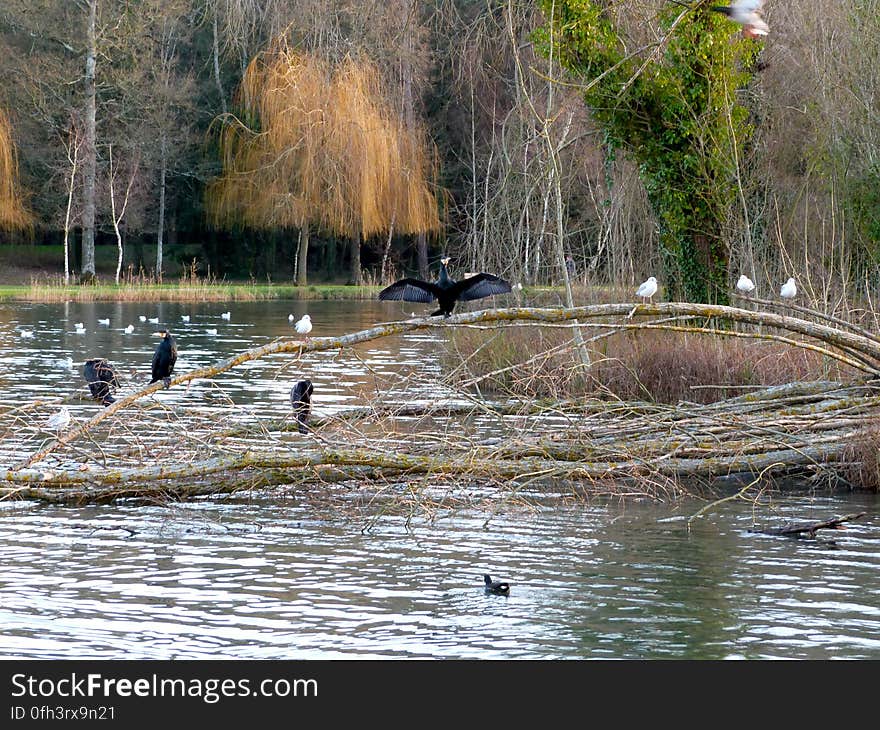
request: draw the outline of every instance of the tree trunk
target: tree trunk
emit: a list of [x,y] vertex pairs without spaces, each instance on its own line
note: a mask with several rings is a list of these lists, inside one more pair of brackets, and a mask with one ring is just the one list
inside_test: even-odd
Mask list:
[[64,283],[69,285],[70,271],[69,240],[71,212],[75,185],[75,181],[78,164],[78,158],[80,143],[78,135],[73,135],[73,140],[71,143],[72,153],[72,157],[69,150],[68,157],[71,164],[71,171],[69,180],[68,197],[65,221],[64,226]]
[[309,226],[308,221],[304,220],[300,227],[300,243],[298,251],[297,261],[296,284],[299,286],[307,286],[307,268],[309,237]]
[[83,220],[83,249],[82,272],[83,278],[92,278],[95,274],[95,211],[96,207],[95,194],[96,170],[96,81],[95,77],[96,61],[96,22],[97,0],[89,0],[89,15],[87,27],[86,64],[84,82],[86,101],[84,149]]
[[160,171],[159,208],[157,239],[156,274],[157,281],[161,283],[163,276],[163,238],[165,223],[166,183],[167,157],[167,139],[164,132],[161,139],[160,152],[161,152]]
[[360,233],[356,233],[350,237],[351,263],[351,282],[358,287],[361,283],[361,263],[360,252],[361,246]]
[[215,6],[212,19],[213,45],[212,44],[213,67],[214,77],[220,99],[221,107],[224,114],[227,114],[227,109],[224,90],[222,84],[220,73],[219,54],[219,46],[217,20],[217,9]]
[[423,231],[417,234],[416,242],[418,261],[418,265],[420,277],[424,280],[431,280],[428,257],[427,236]]

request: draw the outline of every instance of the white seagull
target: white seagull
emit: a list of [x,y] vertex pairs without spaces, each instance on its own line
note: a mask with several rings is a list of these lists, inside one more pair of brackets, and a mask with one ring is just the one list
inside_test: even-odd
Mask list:
[[34,336],[34,332],[35,331],[31,330],[22,329],[20,332],[20,336],[23,338],[33,338]]
[[228,311],[221,314],[221,318],[225,320],[231,320],[231,313],[232,312]]
[[147,317],[143,315],[139,315],[139,321],[142,322],[146,322]]
[[110,324],[110,319],[108,318],[99,318],[97,321],[99,325],[109,326]]
[[728,16],[732,20],[742,26],[742,36],[752,38],[769,34],[769,27],[761,16],[763,0],[736,0],[727,6],[714,6],[710,9]]
[[148,318],[149,323],[156,324],[160,323],[159,322],[159,318],[157,317],[153,318]]
[[297,333],[307,336],[312,330],[312,324],[309,314],[304,314],[301,319],[296,322],[295,327]]
[[68,427],[71,421],[71,417],[68,408],[65,406],[61,406],[60,410],[48,418],[45,424],[47,428],[59,431],[63,430]]
[[210,328],[205,330],[206,334],[213,336],[215,336],[218,334],[218,330],[215,328]]
[[651,276],[639,286],[635,295],[649,300],[656,292],[658,288],[656,277]]
[[83,324],[84,323],[76,323],[75,326],[75,333],[78,334],[85,334],[86,330]]
[[123,330],[125,334],[132,334],[134,331],[134,327],[131,323]]
[[190,320],[190,315],[181,315],[181,320],[184,322],[189,322]]
[[288,315],[288,321],[291,323],[293,323],[295,319],[294,313],[293,315],[292,313]]
[[736,285],[736,289],[743,294],[747,294],[752,292],[756,289],[754,282],[745,275],[740,275]]
[[791,299],[795,298],[797,294],[797,289],[794,278],[790,277],[787,281],[782,287],[780,291],[780,295],[782,298]]

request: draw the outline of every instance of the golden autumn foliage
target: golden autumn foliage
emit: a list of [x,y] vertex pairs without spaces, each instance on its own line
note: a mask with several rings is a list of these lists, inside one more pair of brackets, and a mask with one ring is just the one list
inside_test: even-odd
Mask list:
[[27,228],[32,224],[32,216],[25,206],[17,186],[18,170],[18,163],[14,144],[12,138],[12,129],[8,118],[4,111],[0,108],[0,228],[10,229]]
[[301,226],[304,222],[340,235],[369,237],[392,229],[402,234],[439,230],[438,206],[431,184],[436,167],[435,157],[423,131],[408,128],[385,100],[380,76],[373,64],[347,57],[333,67],[318,58],[295,51],[281,41],[249,63],[237,96],[242,115],[223,128],[220,141],[224,173],[208,189],[208,207],[213,223],[220,227],[237,223],[256,227]]

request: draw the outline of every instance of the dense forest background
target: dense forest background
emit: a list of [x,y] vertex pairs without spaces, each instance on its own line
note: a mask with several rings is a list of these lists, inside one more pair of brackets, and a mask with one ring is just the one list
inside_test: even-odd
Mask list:
[[[166,274],[191,265],[200,274],[279,281],[385,281],[399,274],[427,273],[437,255],[449,251],[461,271],[489,270],[525,284],[558,283],[570,255],[578,281],[627,285],[670,268],[663,256],[664,221],[657,216],[658,178],[644,175],[652,160],[630,152],[600,105],[583,67],[584,55],[573,51],[566,60],[541,33],[556,3],[482,0],[358,0],[4,0],[0,6],[0,103],[17,157],[19,191],[32,225],[0,231],[0,244],[59,245],[68,231],[73,273],[82,271],[83,230],[93,217],[96,248],[114,250],[124,240],[125,268],[155,274],[159,249]],[[793,273],[817,299],[874,280],[880,244],[880,4],[875,0],[767,1],[764,13],[772,31],[764,41],[743,40],[736,25],[708,9],[709,4],[632,0],[603,5],[584,1],[559,5],[597,9],[627,61],[629,78],[647,78],[675,34],[701,32],[725,44],[694,55],[748,45],[749,52],[724,56],[743,73],[730,82],[718,119],[749,131],[726,141],[725,173],[711,178],[721,192],[717,240],[731,281],[743,270],[766,289]],[[254,146],[268,113],[257,94],[272,95],[271,63],[284,53],[313,61],[320,75],[351,80],[357,67],[362,116],[385,124],[402,169],[419,172],[418,183],[392,185],[435,201],[437,223],[407,224],[398,206],[386,226],[364,224],[367,214],[336,216],[326,188],[316,187],[328,173],[313,168],[311,193],[281,204],[277,187],[290,177],[305,178],[301,167],[278,169],[271,183],[251,180],[248,202],[269,190],[257,216],[232,214],[237,193],[216,195],[218,180],[235,172],[229,156],[248,147],[249,160],[269,153]],[[91,193],[88,155],[90,96],[94,99],[94,189]],[[352,87],[341,85],[320,110],[325,121]],[[354,137],[337,130],[332,144],[367,156]],[[300,75],[289,103],[308,98]],[[365,180],[354,194],[363,196],[381,182]],[[641,85],[621,79],[620,88],[645,94]],[[335,174],[349,181],[352,169],[339,162]],[[256,136],[229,140],[234,129],[247,129]],[[331,144],[327,135],[314,143],[319,150]],[[638,97],[629,113],[642,114]]]

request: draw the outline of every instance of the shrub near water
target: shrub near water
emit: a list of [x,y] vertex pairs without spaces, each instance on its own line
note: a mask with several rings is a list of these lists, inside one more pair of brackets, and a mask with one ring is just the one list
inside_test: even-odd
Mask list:
[[450,380],[457,385],[477,385],[481,388],[521,397],[554,399],[587,396],[650,401],[673,404],[681,401],[708,403],[747,392],[749,386],[767,386],[802,380],[849,377],[853,373],[845,372],[815,353],[777,343],[715,338],[671,332],[640,332],[636,334],[619,334],[590,344],[591,366],[581,364],[571,343],[570,330],[550,330],[531,327],[504,327],[488,335],[483,331],[468,330],[450,335],[444,361]]

